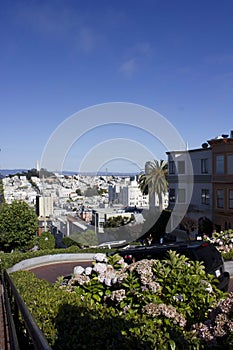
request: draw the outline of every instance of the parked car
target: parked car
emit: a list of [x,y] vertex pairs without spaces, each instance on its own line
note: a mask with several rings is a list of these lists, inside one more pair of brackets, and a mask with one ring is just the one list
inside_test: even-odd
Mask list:
[[127,244],[126,240],[121,240],[117,241],[111,241],[102,243],[97,246],[99,248],[106,248],[110,249],[116,247],[122,247],[127,245]]
[[204,264],[206,273],[214,275],[218,279],[219,283],[217,285],[218,288],[223,291],[227,291],[230,277],[229,273],[225,271],[224,261],[220,253],[214,245],[208,242],[202,241],[185,242],[185,243],[178,242],[162,244],[157,244],[149,246],[127,247],[124,249],[118,250],[117,253],[124,258],[125,262],[130,263],[140,260],[145,259],[162,259],[166,258],[167,252],[170,250],[174,250],[178,253],[187,257],[191,260],[196,261],[202,261]]

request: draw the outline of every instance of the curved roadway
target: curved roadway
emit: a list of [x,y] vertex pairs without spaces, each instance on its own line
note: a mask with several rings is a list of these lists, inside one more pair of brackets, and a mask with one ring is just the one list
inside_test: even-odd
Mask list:
[[[66,276],[72,274],[74,267],[80,265],[84,267],[91,266],[92,264],[94,254],[85,254],[63,254],[55,256],[56,255],[50,255],[26,260],[15,265],[7,271],[12,272],[21,269],[32,271],[38,278],[44,279],[51,283],[55,283],[59,276]],[[225,261],[225,270],[229,272],[231,277],[229,287],[229,291],[233,293],[233,261]]]
[[53,264],[45,265],[28,269],[28,271],[30,271],[34,273],[38,278],[47,280],[47,281],[51,283],[55,283],[58,277],[61,276],[67,276],[72,274],[75,266],[81,266],[85,267],[90,266],[92,265],[92,261],[77,261],[75,262],[66,262]]
[[[28,269],[31,271],[39,278],[44,279],[51,283],[55,283],[58,277],[61,276],[66,276],[72,274],[73,272],[74,267],[79,265],[84,267],[91,266],[92,262],[91,260],[87,261],[85,261],[81,260],[81,261],[59,263],[46,265],[32,268]],[[229,272],[231,276],[233,276],[233,261],[227,261],[229,262],[225,262],[225,267],[227,272],[228,271]],[[228,290],[229,292],[233,292],[233,277],[232,277],[231,277]]]

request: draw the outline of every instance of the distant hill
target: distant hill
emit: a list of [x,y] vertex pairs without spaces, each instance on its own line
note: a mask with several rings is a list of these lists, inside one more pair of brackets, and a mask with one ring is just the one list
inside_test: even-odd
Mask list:
[[9,175],[13,175],[19,173],[27,172],[29,170],[25,169],[0,169],[0,176],[2,175],[4,177]]
[[[63,170],[62,173],[64,175],[75,175],[79,174],[85,176],[120,176],[122,177],[127,176],[132,177],[138,175],[137,173],[118,172],[107,172],[109,173],[103,172],[97,172],[99,173],[91,172],[83,172],[67,171]],[[27,171],[31,169],[0,169],[0,177],[4,177],[9,175],[13,175],[18,173],[29,172]]]

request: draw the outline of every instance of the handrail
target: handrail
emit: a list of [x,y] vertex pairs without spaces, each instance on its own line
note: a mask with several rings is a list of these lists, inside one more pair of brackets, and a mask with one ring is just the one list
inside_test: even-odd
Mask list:
[[8,290],[7,290],[4,278],[2,278],[3,295],[5,307],[7,322],[8,333],[10,346],[11,350],[17,350],[21,349],[19,347],[17,335],[13,318],[8,294]]
[[[13,282],[10,277],[6,271],[4,271],[4,275],[3,282],[4,288],[6,291],[6,296],[10,305],[9,298],[9,293],[13,297],[15,305],[21,313],[25,326],[29,334],[35,350],[52,350],[48,343],[43,333],[39,328],[29,310],[25,304],[22,298],[18,292]],[[10,326],[13,330],[13,338],[11,340],[15,342],[15,337],[14,330],[15,326],[10,323]],[[17,350],[17,343],[16,346],[11,348]]]

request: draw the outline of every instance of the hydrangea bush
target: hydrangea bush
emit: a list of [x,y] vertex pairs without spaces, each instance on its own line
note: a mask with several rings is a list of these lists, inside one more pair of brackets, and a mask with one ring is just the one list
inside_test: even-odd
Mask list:
[[[154,324],[159,323],[165,330],[170,328],[179,327],[182,334],[190,331],[192,325],[204,322],[207,318],[209,310],[216,302],[224,297],[224,294],[214,286],[215,276],[205,274],[204,265],[200,262],[188,260],[190,259],[173,251],[169,251],[167,258],[161,261],[157,260],[143,260],[135,262],[129,265],[117,254],[108,257],[104,254],[95,254],[93,267],[85,268],[78,266],[74,269],[74,275],[66,283],[59,281],[60,288],[68,292],[77,293],[84,300],[90,299],[90,303],[95,303],[103,305],[104,307],[117,309],[120,315],[137,314],[153,320]],[[199,336],[196,330],[198,327],[196,325],[195,332],[196,339]]]
[[208,317],[204,322],[197,323],[192,326],[192,330],[197,337],[200,338],[205,347],[209,349],[233,349],[233,293],[229,293],[229,295],[224,299],[219,301],[209,310]]
[[233,339],[233,293],[226,294],[218,290],[214,284],[214,277],[205,273],[203,263],[191,261],[171,250],[163,261],[155,260],[142,260],[129,265],[117,254],[108,257],[104,254],[96,254],[93,266],[85,268],[79,266],[75,268],[72,278],[60,277],[55,285],[36,278],[30,271],[17,271],[11,275],[23,299],[54,350],[99,349],[107,349],[118,350],[119,348],[140,350],[149,349],[169,350],[221,349],[232,349]]
[[229,229],[230,230],[221,231],[218,233],[219,232],[214,232],[212,235],[212,237],[204,236],[204,239],[210,242],[216,246],[216,247],[223,255],[224,257],[224,254],[232,252],[232,256],[233,254],[233,230]]

